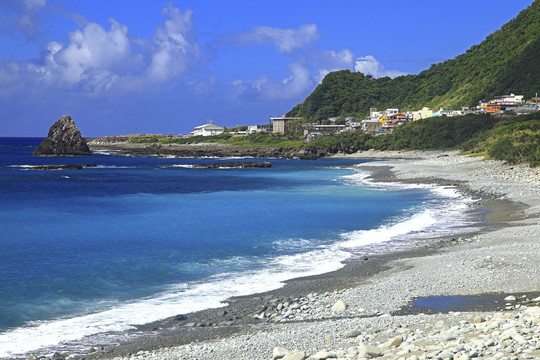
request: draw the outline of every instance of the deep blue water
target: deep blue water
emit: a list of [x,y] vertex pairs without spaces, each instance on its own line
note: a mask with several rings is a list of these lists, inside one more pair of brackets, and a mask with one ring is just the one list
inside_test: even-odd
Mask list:
[[[224,160],[117,156],[109,154],[66,158],[32,157],[31,153],[42,139],[30,138],[0,138],[0,357],[54,346],[64,341],[84,342],[83,337],[129,329],[132,325],[146,323],[178,314],[219,306],[227,297],[259,292],[279,287],[282,281],[295,277],[332,271],[342,266],[342,262],[365,253],[392,251],[454,231],[457,223],[466,224],[461,214],[468,201],[453,190],[422,186],[388,185],[367,183],[366,174],[341,165],[351,166],[368,160],[350,159],[321,159],[314,161],[270,159],[273,168],[251,169],[193,169],[188,165]],[[30,164],[96,163],[98,167],[79,170],[36,171],[27,169]]]

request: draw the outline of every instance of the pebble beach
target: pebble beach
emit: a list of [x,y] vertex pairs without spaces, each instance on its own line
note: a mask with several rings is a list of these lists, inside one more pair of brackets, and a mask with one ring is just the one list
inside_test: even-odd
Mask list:
[[[513,166],[503,162],[461,155],[456,152],[380,152],[370,151],[344,156],[349,157],[385,159],[358,165],[360,170],[388,174],[375,181],[413,182],[439,184],[458,187],[463,191],[481,194],[483,198],[491,198],[487,220],[491,225],[488,230],[448,240],[437,248],[406,252],[381,258],[349,264],[342,270],[313,279],[299,279],[276,291],[230,302],[228,307],[215,310],[213,322],[197,322],[197,316],[179,317],[153,326],[169,330],[156,335],[149,329],[147,337],[134,344],[113,349],[91,348],[85,357],[120,360],[169,359],[277,359],[292,360],[315,359],[362,359],[377,358],[400,359],[540,359],[540,169],[532,169],[525,165]],[[470,304],[463,310],[438,311],[411,306],[414,298],[459,297],[465,301],[471,296]],[[487,294],[492,301],[484,307],[474,305],[473,296],[481,297]],[[178,329],[182,329],[180,341],[173,336]],[[217,334],[207,336],[211,327]]]

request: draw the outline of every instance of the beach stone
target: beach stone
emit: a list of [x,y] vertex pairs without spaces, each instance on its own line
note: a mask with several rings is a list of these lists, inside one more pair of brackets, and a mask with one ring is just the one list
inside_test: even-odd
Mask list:
[[273,350],[273,356],[272,358],[273,360],[280,359],[286,356],[289,352],[288,350],[282,347],[275,347]]
[[376,357],[381,356],[381,352],[380,349],[374,346],[368,345],[362,344],[364,345],[359,346],[358,351],[358,357],[361,358],[372,358]]
[[400,335],[397,336],[391,339],[384,343],[383,347],[386,348],[397,347],[401,345],[403,341],[403,337]]
[[321,350],[323,351],[320,351],[311,356],[310,358],[315,359],[322,360],[332,358],[336,358],[336,354],[330,352],[326,350]]
[[346,303],[342,300],[339,300],[332,306],[331,311],[334,312],[341,312],[346,310],[347,308],[347,307]]
[[31,354],[27,356],[26,360],[38,360],[38,357],[35,355],[33,354]]
[[61,354],[57,352],[53,354],[52,359],[53,360],[63,360],[65,359],[64,355]]
[[444,342],[445,342],[457,339],[456,338],[456,337],[451,334],[446,333],[442,333],[439,338],[439,341]]
[[484,322],[485,320],[485,318],[479,315],[475,316],[475,317],[473,321],[474,324],[478,324]]
[[346,338],[354,338],[360,335],[361,335],[361,331],[354,329],[355,330],[350,330],[344,333],[343,337]]
[[512,295],[506,297],[505,296],[504,301],[516,301],[516,297]]
[[92,155],[85,138],[82,135],[72,119],[69,115],[65,115],[53,124],[49,131],[47,138],[41,142],[37,149],[33,153],[34,156],[59,156]]
[[286,355],[281,359],[285,360],[303,360],[307,357],[304,351],[294,350]]

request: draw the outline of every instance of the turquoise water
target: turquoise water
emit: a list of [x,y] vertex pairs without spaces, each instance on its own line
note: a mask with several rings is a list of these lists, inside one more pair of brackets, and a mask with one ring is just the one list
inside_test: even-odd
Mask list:
[[[85,344],[89,336],[121,332],[142,324],[179,314],[220,306],[230,296],[250,294],[279,288],[286,279],[331,271],[343,267],[343,262],[365,254],[392,251],[424,242],[454,231],[468,222],[463,214],[470,202],[453,189],[424,186],[372,184],[367,179],[367,174],[354,169],[354,165],[368,160],[321,159],[314,161],[270,159],[273,167],[257,169],[193,169],[190,165],[224,160],[133,157],[102,153],[89,157],[63,158],[32,157],[31,153],[41,139],[0,138],[0,358],[45,348],[54,349],[62,343]],[[98,167],[79,170],[42,171],[28,170],[30,164],[96,163]]]

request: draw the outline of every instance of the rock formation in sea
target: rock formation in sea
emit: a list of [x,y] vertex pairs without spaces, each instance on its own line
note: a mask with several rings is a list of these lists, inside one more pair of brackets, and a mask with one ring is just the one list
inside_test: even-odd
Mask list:
[[64,115],[63,117],[53,124],[49,131],[48,136],[38,147],[33,153],[34,156],[65,156],[86,155],[90,155],[92,154],[88,146],[85,138],[84,138],[72,119],[69,115]]

